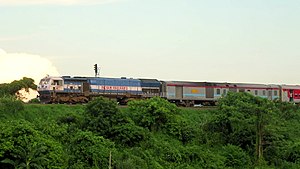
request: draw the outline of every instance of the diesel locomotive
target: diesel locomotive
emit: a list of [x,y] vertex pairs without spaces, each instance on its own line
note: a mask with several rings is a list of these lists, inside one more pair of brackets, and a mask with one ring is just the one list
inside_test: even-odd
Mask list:
[[91,77],[77,77],[63,76],[59,77],[47,76],[41,80],[38,86],[39,98],[42,103],[86,103],[90,100],[96,97],[101,96],[116,100],[120,104],[126,104],[129,100],[150,98],[156,96],[164,98],[178,105],[186,106],[188,107],[200,104],[203,105],[214,105],[218,99],[230,92],[247,92],[257,96],[273,100],[277,99],[281,101],[299,103],[300,101],[300,86],[296,85],[284,85],[262,84],[238,83],[199,82],[177,81],[162,81],[155,79],[136,79],[123,77],[119,78]]

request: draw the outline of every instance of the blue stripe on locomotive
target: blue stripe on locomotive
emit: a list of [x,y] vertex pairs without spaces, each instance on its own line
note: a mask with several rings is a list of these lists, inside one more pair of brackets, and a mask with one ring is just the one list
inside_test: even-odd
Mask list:
[[[88,79],[88,81],[90,84],[91,85],[108,86],[120,86],[137,87],[141,87],[141,81],[137,79],[129,79],[111,78],[90,78],[92,79]],[[142,91],[132,90],[105,90],[95,89],[91,89],[91,92],[98,93],[102,93],[113,94],[117,93],[121,94],[123,93],[138,94],[142,94]]]
[[136,79],[128,79],[112,78],[91,78],[93,79],[88,79],[88,82],[92,85],[97,85],[114,86],[124,86],[137,87],[141,87],[141,81]]
[[73,90],[65,88],[64,87],[64,92],[73,93],[81,93],[82,91],[78,89],[71,89]]
[[137,94],[142,94],[142,91],[133,91],[119,90],[105,90],[91,89],[91,92],[96,93],[111,94],[124,94],[128,93],[133,94],[139,95]]
[[64,84],[67,85],[82,85],[83,82],[73,81],[64,81]]

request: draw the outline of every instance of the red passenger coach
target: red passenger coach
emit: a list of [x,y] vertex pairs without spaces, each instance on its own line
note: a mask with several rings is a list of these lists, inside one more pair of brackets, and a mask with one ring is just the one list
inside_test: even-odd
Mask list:
[[300,86],[296,85],[282,85],[282,101],[289,102],[291,102],[300,103]]
[[300,90],[295,90],[293,91],[294,93],[293,97],[294,95],[294,99],[300,99]]

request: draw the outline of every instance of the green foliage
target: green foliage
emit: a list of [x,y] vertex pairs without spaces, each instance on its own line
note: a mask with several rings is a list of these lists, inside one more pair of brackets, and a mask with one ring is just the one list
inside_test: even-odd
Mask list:
[[[87,104],[86,109],[86,113],[84,127],[91,131],[98,133],[100,135],[104,136],[109,139],[111,139],[117,142],[122,145],[133,146],[144,140],[146,136],[147,131],[139,126],[136,126],[132,120],[122,114],[117,107],[116,102],[106,99],[102,97],[99,97]],[[72,120],[68,118],[64,120]]]
[[115,168],[120,169],[141,169],[139,168],[147,169],[149,168],[146,160],[138,154],[141,150],[138,150],[134,149],[134,151],[129,151],[131,150],[124,149],[123,151],[117,154],[117,156],[115,156],[115,165],[114,163]]
[[300,120],[300,105],[295,105],[294,103],[284,102],[278,102],[280,101],[276,102],[275,101],[276,107],[282,112],[279,115],[281,116],[279,117],[285,120]]
[[251,159],[247,153],[239,147],[238,146],[230,145],[226,145],[228,146],[223,146],[222,149],[223,149],[222,154],[225,158],[226,157],[225,165],[226,167],[235,168],[250,168],[251,160]]
[[41,103],[39,99],[38,98],[34,98],[30,100],[27,102],[32,104],[36,103],[35,104]]
[[6,95],[12,95],[10,96],[19,95],[17,96],[22,97],[18,91],[22,89],[25,89],[26,92],[29,92],[29,89],[33,89],[36,90],[37,88],[38,87],[34,84],[34,80],[30,78],[24,77],[20,80],[16,80],[8,84],[7,83],[1,84],[0,85],[0,97],[2,97]]
[[91,132],[81,131],[77,131],[79,132],[74,133],[73,137],[71,137],[69,147],[70,155],[71,157],[69,163],[70,168],[78,169],[79,168],[108,168],[109,164],[109,157],[111,151],[114,155],[115,153],[114,143],[100,136],[98,136]]
[[[192,168],[200,168],[204,169],[208,168],[215,169],[219,169],[226,168],[225,166],[226,158],[220,154],[220,152],[218,149],[217,151],[213,149],[203,146],[190,146],[186,148],[185,155],[185,161],[189,161],[191,158]],[[188,160],[187,157],[189,158]]]
[[8,167],[11,168],[12,166],[17,168],[21,167],[22,168],[64,168],[66,160],[63,157],[63,152],[62,148],[59,143],[58,143],[50,137],[34,129],[33,125],[23,120],[19,120],[17,121],[10,121],[0,124],[0,161],[2,161],[2,165],[0,162],[0,168]]
[[223,142],[226,144],[231,144],[242,147],[243,149],[248,151],[254,154],[254,148],[257,143],[258,134],[265,133],[266,128],[265,126],[269,125],[272,121],[275,114],[279,112],[274,103],[266,99],[254,96],[247,93],[230,93],[224,98],[220,99],[218,106],[219,108],[216,115],[215,119],[211,120],[213,121],[207,125],[207,130],[221,133],[223,137]]
[[163,128],[165,128],[167,123],[172,121],[174,117],[174,115],[178,114],[179,110],[176,106],[175,104],[171,104],[166,100],[159,97],[153,97],[153,98],[145,100],[133,101],[129,102],[129,107],[130,111],[134,114],[134,119],[135,123],[142,127],[147,128],[151,131],[158,131],[162,129]]
[[15,97],[11,96],[7,96],[0,98],[0,118],[6,117],[10,116],[15,115],[19,112],[23,110],[24,110],[24,106],[22,101],[16,99]]
[[[147,168],[151,169],[174,168],[178,169],[207,168],[300,168],[300,162],[300,129],[300,106],[287,103],[275,102],[275,103],[243,93],[229,93],[225,98],[221,99],[217,109],[212,110],[208,109],[178,108],[164,99],[156,98],[138,101],[132,101],[128,107],[117,108],[117,103],[103,98],[98,98],[86,105],[56,105],[22,104],[23,108],[14,110],[9,99],[6,113],[10,115],[0,119],[0,168],[108,168],[110,151],[112,155],[112,168],[121,169]],[[261,131],[263,157],[258,164],[255,159],[258,131]],[[5,106],[0,106],[1,113]]]
[[168,123],[168,128],[167,126],[168,133],[174,136],[178,139],[184,144],[188,143],[188,142],[192,141],[196,134],[196,132],[192,125],[191,127],[190,124],[188,121],[184,119],[180,116],[175,116],[174,120],[173,121]]
[[296,141],[298,142],[291,143],[288,145],[286,150],[284,154],[284,157],[286,161],[294,163],[300,163],[300,141]]
[[115,118],[119,111],[117,107],[117,103],[113,101],[106,99],[102,97],[98,97],[86,105],[85,122],[84,127],[91,131],[99,133],[101,135],[108,135],[110,130],[115,122],[116,124],[116,120]]
[[116,125],[112,128],[110,135],[110,138],[120,144],[125,146],[129,146],[132,147],[136,145],[147,138],[147,133],[148,131],[141,127],[134,125],[134,123],[124,123],[126,124]]
[[84,119],[81,114],[70,112],[68,112],[62,115],[57,118],[57,123],[60,125],[66,124],[69,125],[69,126],[74,125],[75,128],[81,128],[82,124],[83,126],[84,120]]
[[95,99],[87,104],[86,108],[86,112],[90,114],[89,115],[96,118],[100,116],[106,118],[110,118],[114,115],[119,111],[117,107],[117,103],[114,101],[106,99],[102,97],[99,97]]

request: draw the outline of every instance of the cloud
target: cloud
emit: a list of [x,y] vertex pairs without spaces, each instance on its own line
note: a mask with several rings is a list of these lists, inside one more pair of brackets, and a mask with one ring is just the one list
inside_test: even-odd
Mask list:
[[0,37],[0,42],[2,41],[6,42],[4,41],[15,41],[27,39],[31,37],[30,35],[24,35],[22,36],[14,36]]
[[89,5],[102,4],[115,2],[121,0],[0,0],[0,6],[6,6],[23,5]]
[[48,74],[53,75],[59,75],[58,71],[57,70],[53,65],[51,61],[41,56],[25,53],[8,53],[4,51],[4,50],[0,48],[0,83],[8,83],[14,80],[18,80],[22,78],[23,77],[29,77],[34,79],[36,84],[39,83],[39,80]]

